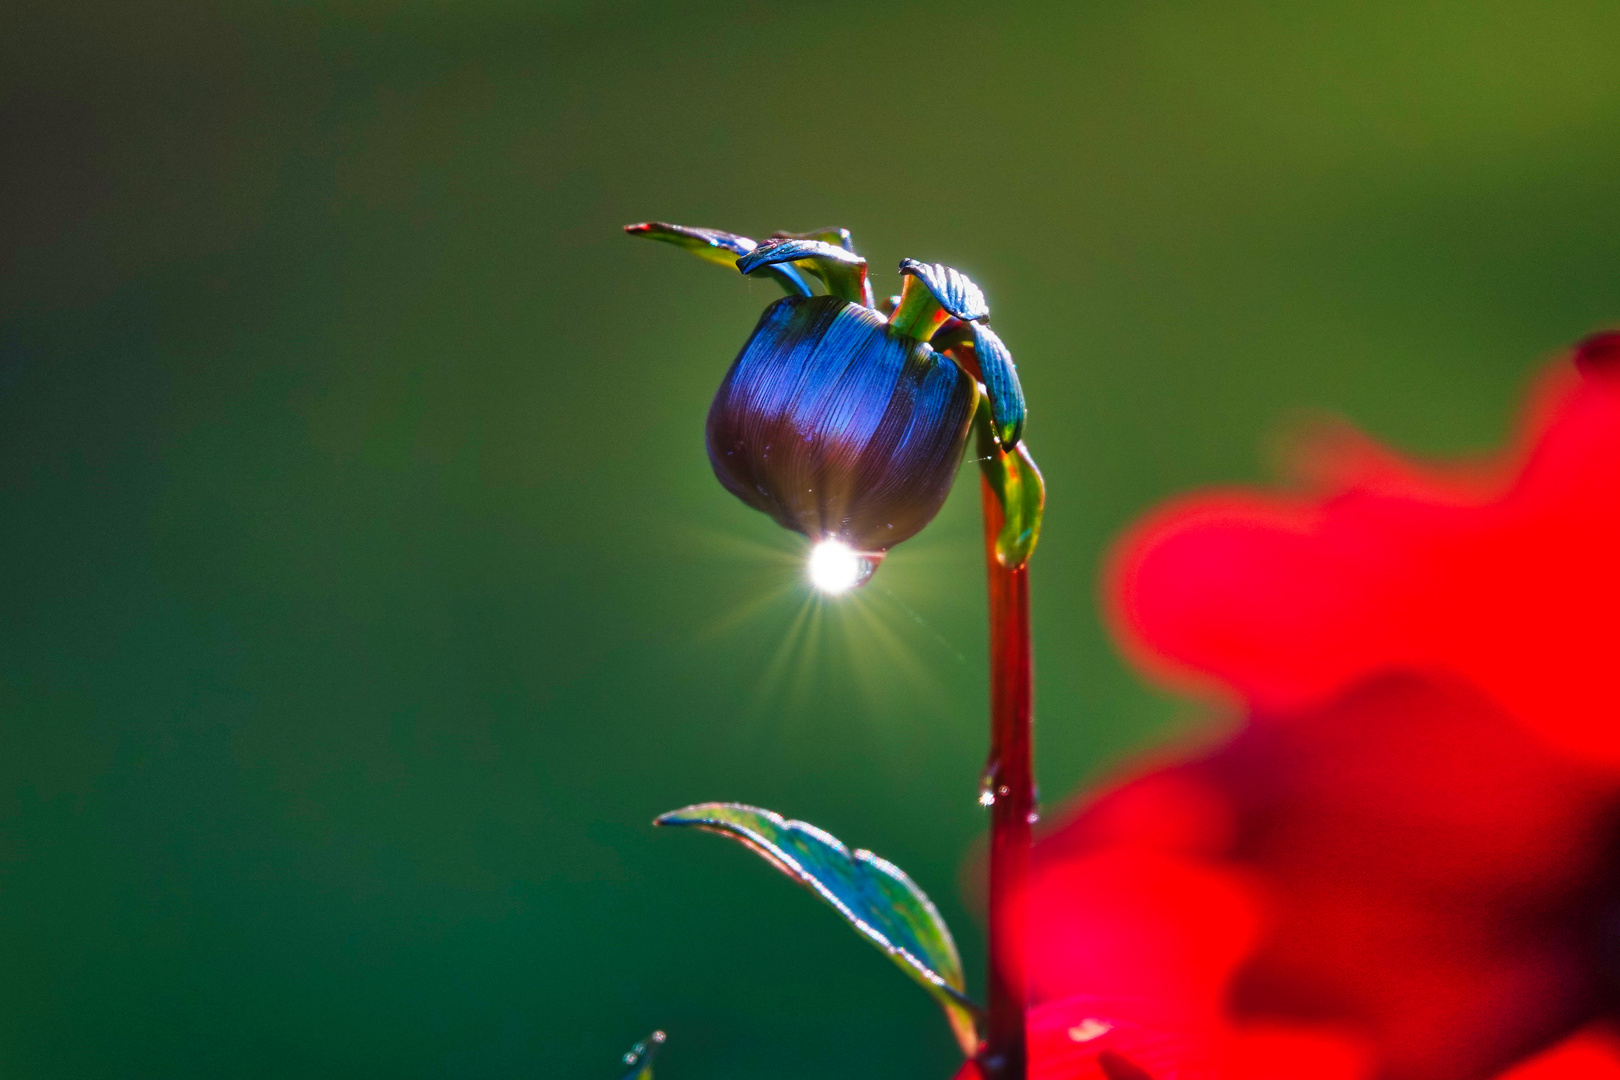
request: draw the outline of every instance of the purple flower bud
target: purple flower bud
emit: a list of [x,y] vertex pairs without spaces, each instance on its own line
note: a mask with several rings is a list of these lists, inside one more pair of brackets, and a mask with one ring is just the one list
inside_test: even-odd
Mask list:
[[715,475],[728,490],[784,526],[816,540],[837,539],[862,552],[879,553],[916,534],[935,516],[947,496],[961,460],[976,401],[975,380],[927,343],[890,329],[884,317],[868,307],[830,295],[783,298],[769,307],[723,381],[707,416],[707,447]]

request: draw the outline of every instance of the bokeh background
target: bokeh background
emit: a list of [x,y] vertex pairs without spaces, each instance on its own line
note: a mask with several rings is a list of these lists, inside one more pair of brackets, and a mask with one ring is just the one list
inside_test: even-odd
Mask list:
[[1532,374],[1556,348],[1620,315],[1620,6],[1601,0],[1264,3],[1250,0],[915,5],[383,0],[21,3],[0,8],[0,1067],[5,1077],[614,1077],[616,1055],[655,1025],[671,1032],[659,1079],[947,1076],[956,1055],[932,1003],[814,901],[723,841],[648,827],[654,813],[705,798],[746,800],[806,818],[898,862],[934,894],[971,958],[983,946],[969,885],[986,686],[973,476],[924,535],[899,549],[857,602],[817,605],[797,583],[798,544],[724,494],[708,473],[700,433],[709,395],[773,289],[618,233],[623,222],[654,218],[742,230],[848,225],[884,284],[902,255],[953,263],[984,284],[1033,402],[1029,437],[1050,482],[1050,511],[1034,570],[1041,782],[1049,802],[1202,722],[1198,708],[1145,686],[1112,651],[1097,611],[1098,572],[1112,536],[1161,497],[1202,484],[1265,480],[1276,432],[1303,414],[1340,413],[1404,449],[1452,456],[1501,444]]

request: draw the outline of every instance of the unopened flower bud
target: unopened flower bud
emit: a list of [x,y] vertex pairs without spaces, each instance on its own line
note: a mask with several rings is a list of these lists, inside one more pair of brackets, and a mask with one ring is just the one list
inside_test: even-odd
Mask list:
[[707,418],[707,447],[713,470],[726,489],[784,526],[826,545],[828,567],[853,550],[864,567],[851,581],[859,585],[889,548],[919,532],[939,511],[955,478],[984,386],[980,441],[989,481],[1002,505],[1008,539],[998,543],[998,557],[1020,564],[1033,545],[1043,498],[1038,474],[1020,443],[1026,408],[1011,355],[988,325],[989,307],[974,282],[950,267],[907,259],[901,265],[903,293],[877,306],[864,259],[854,252],[847,229],[777,234],[762,243],[728,232],[657,223],[626,226],[629,233],[673,243],[712,263],[732,263],[745,274],[769,274],[791,295],[768,307],[720,386]]
[[889,330],[886,320],[872,309],[831,296],[780,299],[767,310],[722,383],[708,414],[707,447],[715,474],[729,491],[790,529],[817,540],[835,537],[859,551],[880,552],[916,534],[934,517],[947,496],[961,460],[976,401],[975,382],[952,361],[917,339]]

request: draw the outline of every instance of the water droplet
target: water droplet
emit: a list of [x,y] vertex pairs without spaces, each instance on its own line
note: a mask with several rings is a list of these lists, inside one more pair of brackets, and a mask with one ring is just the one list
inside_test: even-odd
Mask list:
[[811,550],[808,561],[808,574],[812,584],[823,593],[832,594],[846,592],[867,583],[884,557],[885,552],[868,552],[855,550],[841,540],[831,538],[818,541]]
[[[988,807],[992,806],[996,800],[998,794],[996,782],[1000,762],[993,760],[987,763],[980,775],[978,801],[981,806]],[[1006,789],[1004,785],[1000,789],[1000,794],[1005,794]]]

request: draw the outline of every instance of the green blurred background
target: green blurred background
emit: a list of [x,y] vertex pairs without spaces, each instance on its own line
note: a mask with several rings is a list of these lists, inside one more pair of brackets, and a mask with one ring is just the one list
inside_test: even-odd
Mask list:
[[721,840],[651,830],[654,813],[703,798],[744,799],[808,819],[899,862],[935,895],[971,958],[982,947],[965,874],[982,820],[974,800],[986,690],[974,483],[851,604],[815,606],[796,584],[797,543],[723,493],[707,471],[700,430],[710,394],[773,289],[618,234],[620,224],[652,217],[744,231],[846,224],[887,285],[902,255],[953,263],[984,285],[1024,376],[1051,504],[1034,571],[1042,786],[1053,801],[1197,715],[1125,670],[1096,613],[1098,563],[1117,531],[1160,498],[1199,484],[1265,479],[1269,434],[1299,409],[1337,411],[1406,449],[1456,454],[1499,444],[1535,367],[1554,349],[1620,314],[1620,8],[1608,0],[1274,3],[1243,1],[974,5],[343,2],[23,3],[0,11],[0,1071],[5,1077],[615,1077],[615,1056],[655,1025],[672,1033],[659,1079],[948,1076],[956,1054],[931,1002],[815,902]]

